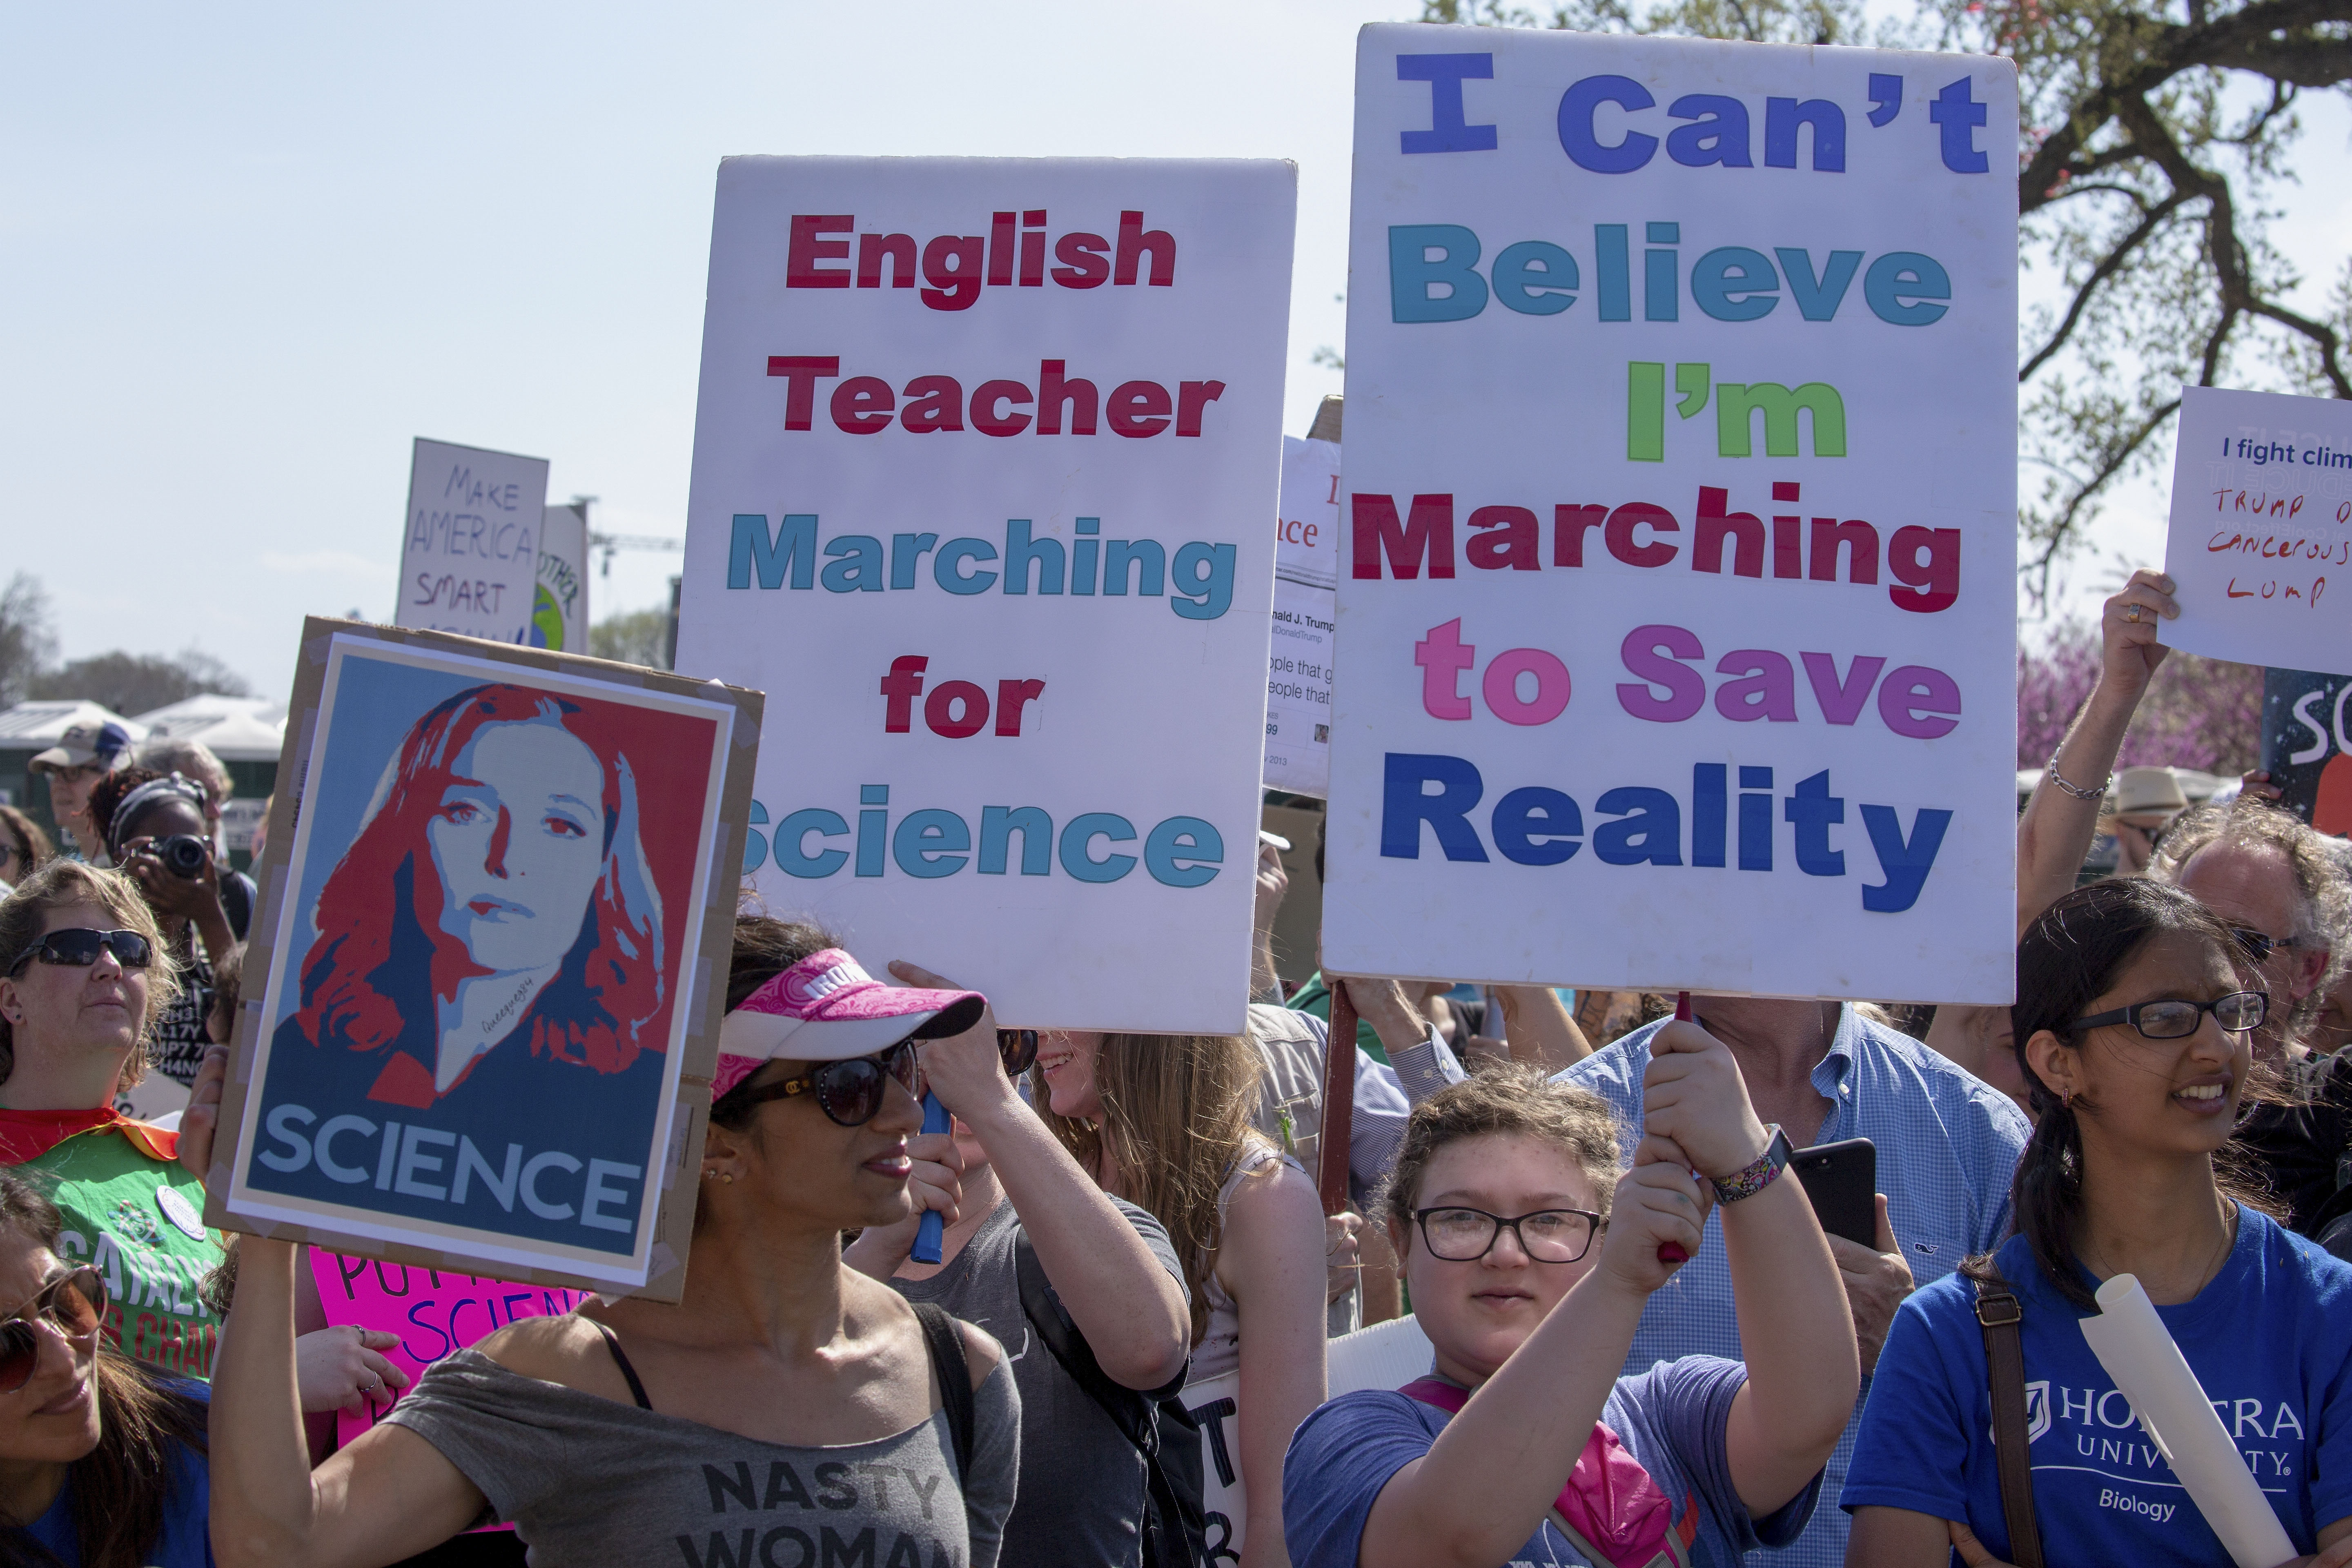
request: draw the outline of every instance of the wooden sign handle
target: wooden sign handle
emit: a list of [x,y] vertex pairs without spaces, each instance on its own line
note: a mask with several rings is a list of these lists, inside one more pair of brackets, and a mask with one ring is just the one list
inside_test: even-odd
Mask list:
[[1358,1012],[1344,979],[1336,978],[1329,981],[1330,1004],[1318,1154],[1318,1184],[1325,1214],[1339,1215],[1348,1205]]

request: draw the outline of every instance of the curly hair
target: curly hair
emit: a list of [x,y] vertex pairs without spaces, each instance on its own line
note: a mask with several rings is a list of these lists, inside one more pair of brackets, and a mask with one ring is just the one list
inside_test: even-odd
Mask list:
[[2326,946],[2329,952],[2328,965],[2308,995],[2294,1006],[2286,1020],[2288,1038],[2301,1036],[2326,1005],[2327,994],[2352,965],[2352,884],[2338,856],[2340,842],[2318,832],[2292,813],[2269,802],[2241,796],[2227,803],[2199,805],[2180,815],[2165,834],[2147,874],[2160,882],[2177,885],[2190,858],[2212,846],[2278,854],[2288,862],[2297,888],[2297,916],[2289,939],[2298,947]]
[[1525,1135],[1559,1147],[1591,1181],[1605,1221],[1622,1166],[1620,1127],[1607,1101],[1586,1089],[1553,1082],[1542,1069],[1526,1063],[1498,1063],[1424,1100],[1412,1111],[1392,1168],[1375,1203],[1373,1217],[1397,1230],[1410,1227],[1428,1167],[1439,1151],[1460,1140],[1494,1135]]
[[[178,997],[181,981],[177,966],[142,890],[123,872],[94,868],[83,862],[61,858],[49,860],[0,903],[0,975],[11,973],[20,959],[40,940],[51,912],[78,905],[96,905],[121,928],[146,936],[151,945],[147,1010],[136,1045],[122,1071],[118,1087],[128,1088],[139,1081],[147,1068],[149,1038],[155,1023]],[[16,1043],[11,1024],[0,1017],[0,1082],[5,1082],[14,1068]]]

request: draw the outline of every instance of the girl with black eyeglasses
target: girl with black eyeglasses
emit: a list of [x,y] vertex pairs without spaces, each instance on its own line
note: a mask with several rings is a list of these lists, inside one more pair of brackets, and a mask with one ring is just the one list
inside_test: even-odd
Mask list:
[[[417,1554],[488,1516],[513,1523],[537,1562],[583,1565],[666,1563],[956,1564],[992,1568],[1016,1481],[1020,1404],[1001,1348],[987,1333],[905,1300],[842,1262],[843,1232],[897,1224],[910,1215],[908,1136],[920,1127],[919,1041],[963,1034],[982,1017],[986,1003],[974,993],[887,987],[812,926],[740,919],[683,1300],[674,1306],[633,1300],[591,1304],[566,1317],[523,1320],[434,1364],[384,1419],[312,1471],[292,1414],[293,1248],[253,1236],[242,1240],[234,1321],[215,1380],[213,1542],[222,1563],[372,1568]],[[216,1052],[202,1073],[185,1126],[190,1160],[206,1159],[226,1060]]]
[[60,1214],[24,1178],[0,1172],[0,1561],[65,1568],[209,1568],[204,1384],[166,1380],[119,1352],[101,1333],[109,1296],[101,1272],[65,1255]]
[[[1433,1355],[1433,1373],[1394,1392],[1358,1391],[1327,1403],[1299,1427],[1285,1461],[1283,1512],[1291,1561],[1304,1568],[1500,1568],[1504,1564],[1734,1568],[1748,1552],[1792,1543],[1821,1502],[1821,1475],[1849,1419],[1860,1376],[1855,1336],[1838,1267],[1788,1163],[1787,1140],[1757,1119],[1731,1052],[1696,1023],[1675,1022],[1654,1037],[1632,1170],[1620,1172],[1620,1129],[1601,1098],[1519,1064],[1492,1067],[1433,1096],[1413,1110],[1381,1210]],[[1693,1354],[1619,1377],[1646,1302],[1698,1248],[1711,1212],[1719,1207],[1745,1362]]]
[[[2013,1183],[2016,1237],[1905,1302],[1889,1333],[1873,1383],[1843,1500],[1854,1516],[1847,1563],[1875,1568],[1940,1568],[1956,1545],[1963,1563],[2228,1563],[2230,1558],[2088,1345],[2080,1329],[2101,1282],[2125,1273],[2138,1279],[2290,1536],[2308,1565],[2352,1563],[2352,1268],[2278,1226],[2231,1175],[2232,1131],[2253,1066],[2252,1039],[2271,1004],[2258,985],[2254,946],[2178,889],[2146,879],[2097,882],[2056,900],[2028,929],[2020,947],[2013,1038],[2038,1120]],[[2006,1388],[2020,1401],[2020,1447],[2029,1457],[2031,1508],[2005,1509],[1992,1411]],[[2012,1321],[2021,1372],[2007,1362],[1998,1385],[1986,1340]]]

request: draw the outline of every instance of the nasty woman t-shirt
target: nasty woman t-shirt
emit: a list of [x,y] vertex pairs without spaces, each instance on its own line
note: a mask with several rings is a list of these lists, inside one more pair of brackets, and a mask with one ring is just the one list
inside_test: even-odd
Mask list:
[[[2221,1271],[2192,1301],[2156,1309],[2299,1552],[2313,1553],[2318,1530],[2352,1513],[2352,1268],[2256,1212],[2241,1207],[2238,1240]],[[2020,1297],[2033,1492],[2043,1551],[2051,1563],[2128,1562],[2137,1565],[2226,1563],[2229,1556],[2082,1335],[2079,1310],[2042,1274],[2023,1237],[2014,1237],[1996,1254],[1997,1267]],[[1966,1522],[1996,1558],[2010,1556],[1991,1435],[1988,1370],[1972,1283],[1956,1274],[1915,1293],[1896,1314],[1871,1385],[1842,1506],[1887,1506]]]
[[995,1568],[1004,1521],[1015,1499],[1021,1405],[1007,1364],[1002,1359],[975,1392],[971,1473],[960,1477],[943,1414],[875,1442],[813,1447],[778,1446],[516,1373],[470,1349],[435,1363],[383,1424],[407,1427],[430,1443],[486,1496],[498,1520],[514,1524],[535,1563],[595,1568]]

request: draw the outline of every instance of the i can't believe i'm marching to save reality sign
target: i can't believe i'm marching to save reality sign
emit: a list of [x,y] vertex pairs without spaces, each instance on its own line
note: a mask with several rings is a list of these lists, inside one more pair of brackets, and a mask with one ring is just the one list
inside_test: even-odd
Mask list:
[[1339,585],[1325,957],[1348,971],[1830,996],[2006,1002],[2013,948],[2015,79],[2009,61],[1982,57],[1374,25],[1360,35],[1347,378],[1347,549]]
[[900,957],[987,991],[1008,1025],[1223,1032],[1243,1026],[1263,729],[1296,177],[1285,162],[737,158],[719,171],[677,655],[679,669],[745,682],[770,694],[745,867],[771,908],[812,912],[873,969]]

